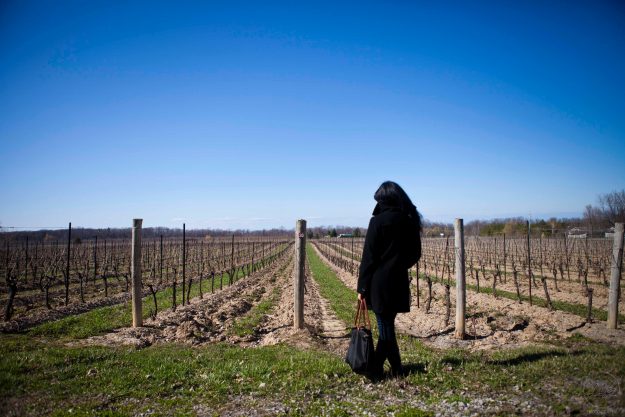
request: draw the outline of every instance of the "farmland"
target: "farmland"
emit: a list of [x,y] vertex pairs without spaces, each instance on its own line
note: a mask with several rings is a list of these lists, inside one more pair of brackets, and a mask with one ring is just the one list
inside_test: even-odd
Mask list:
[[[291,235],[282,237],[167,238],[146,240],[142,242],[143,327],[131,327],[130,296],[131,240],[38,243],[14,242],[4,245],[1,301],[5,307],[13,290],[13,308],[0,336],[1,414],[6,415],[362,415],[581,414],[620,415],[625,411],[625,334],[620,316],[618,330],[606,329],[611,242],[606,240],[536,239],[520,239],[466,238],[467,322],[466,338],[459,340],[453,337],[455,298],[454,241],[450,238],[423,238],[423,259],[411,270],[412,312],[398,316],[397,324],[403,361],[410,373],[406,378],[389,378],[375,384],[351,372],[343,360],[355,305],[355,284],[364,239],[311,239],[306,246],[304,329],[293,329],[294,245]],[[588,318],[589,292],[593,302]]]

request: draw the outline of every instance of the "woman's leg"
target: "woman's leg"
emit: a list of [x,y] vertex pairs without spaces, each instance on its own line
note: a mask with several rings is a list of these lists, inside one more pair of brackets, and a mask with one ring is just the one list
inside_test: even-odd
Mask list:
[[397,376],[401,375],[403,372],[401,361],[401,358],[395,333],[394,330],[391,338],[388,343],[388,354],[387,352],[389,362],[391,366],[392,375]]
[[385,360],[388,358],[394,373],[399,371],[401,368],[401,360],[399,355],[399,351],[396,339],[394,321],[397,313],[385,314],[376,314],[376,317],[378,325],[379,337],[376,352],[376,360],[377,360],[380,373],[382,373]]

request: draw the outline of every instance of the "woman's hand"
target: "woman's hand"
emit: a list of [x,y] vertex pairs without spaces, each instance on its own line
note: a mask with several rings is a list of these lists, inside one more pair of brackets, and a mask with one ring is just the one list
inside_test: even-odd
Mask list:
[[358,300],[361,301],[364,299],[363,295],[360,293],[358,293]]

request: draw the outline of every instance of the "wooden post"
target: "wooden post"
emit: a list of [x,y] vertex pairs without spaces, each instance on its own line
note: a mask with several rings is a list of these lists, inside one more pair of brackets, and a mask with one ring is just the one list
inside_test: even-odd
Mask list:
[[29,243],[29,239],[28,234],[26,237],[25,254],[24,276],[24,278],[25,283],[28,278],[28,255]]
[[184,307],[185,303],[185,298],[186,276],[186,225],[187,224],[183,223],[183,236],[182,259],[182,304]]
[[616,223],[615,228],[613,248],[611,270],[611,274],[608,307],[608,320],[607,324],[609,329],[616,329],[618,322],[618,308],[620,288],[620,280],[622,267],[624,235],[624,223]]
[[351,266],[350,268],[352,275],[355,275],[355,271],[354,258],[355,258],[354,251],[354,239],[353,232],[352,230],[351,243]]
[[295,252],[296,258],[295,267],[294,298],[294,327],[301,330],[304,326],[304,278],[305,274],[306,246],[306,220],[297,220],[295,231]]
[[67,254],[66,263],[65,286],[65,306],[67,306],[69,301],[69,292],[70,268],[71,246],[71,221],[68,228],[68,237]]
[[163,236],[161,233],[160,238],[160,246],[159,265],[160,270],[159,274],[159,278],[162,284],[163,268]]
[[234,257],[235,253],[234,248],[234,241],[235,237],[233,233],[232,237],[231,246],[231,264],[230,269],[231,273],[229,283],[231,286],[234,280],[235,270]]
[[587,309],[587,313],[586,322],[591,324],[592,320],[592,306],[593,292],[593,288],[588,288],[587,291],[588,302]]
[[506,236],[504,232],[503,237],[503,246],[504,274],[504,283],[507,283],[507,268],[506,264],[507,260],[506,243]]
[[455,275],[457,293],[456,298],[456,309],[455,332],[455,337],[463,340],[465,333],[466,292],[465,283],[465,264],[463,219],[457,218],[454,223],[455,235],[454,245],[455,247]]
[[132,284],[132,309],[133,327],[142,327],[142,267],[141,244],[141,239],[142,219],[133,219],[132,236],[132,254],[131,258]]
[[94,264],[94,269],[93,280],[94,288],[96,284],[97,272],[98,265],[97,262],[97,235],[95,236],[94,245],[94,254],[93,258]]
[[528,271],[529,293],[529,299],[530,307],[532,304],[532,273],[531,269],[530,236],[530,223],[528,219],[527,224],[527,263]]

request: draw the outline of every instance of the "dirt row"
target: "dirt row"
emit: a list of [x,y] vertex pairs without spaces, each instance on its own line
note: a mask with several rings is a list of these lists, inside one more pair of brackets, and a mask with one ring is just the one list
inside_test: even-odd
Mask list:
[[[455,311],[455,288],[452,287],[450,293],[451,307],[449,323],[445,325],[445,316],[446,310],[444,285],[433,283],[433,298],[429,313],[425,313],[425,299],[427,292],[425,281],[421,280],[422,299],[419,309],[416,305],[416,289],[413,284],[413,303],[410,313],[398,315],[397,324],[399,330],[421,340],[430,345],[441,348],[462,347],[472,350],[510,348],[558,338],[566,338],[578,333],[601,342],[625,345],[625,331],[622,327],[616,330],[608,330],[603,322],[586,323],[584,319],[576,315],[559,311],[551,311],[547,309],[503,298],[495,298],[491,295],[467,291],[467,314],[469,318],[466,323],[466,340],[456,340],[453,335]],[[346,286],[356,289],[357,277],[335,266],[314,246],[317,253],[325,263],[329,265]]]
[[104,335],[92,337],[78,343],[116,346],[121,345],[130,345],[140,348],[149,346],[156,343],[179,342],[194,345],[213,342],[240,339],[230,331],[235,320],[243,316],[270,293],[278,277],[283,274],[292,257],[288,250],[271,266],[241,279],[219,291],[192,298],[188,304],[183,306],[178,306],[175,310],[169,309],[159,312],[156,317],[145,320],[142,327],[138,328],[129,327],[117,329],[110,333]]
[[312,276],[307,262],[305,272],[304,321],[304,329],[297,330],[293,328],[294,315],[293,306],[294,279],[292,274],[285,280],[281,281],[280,292],[281,296],[272,313],[268,316],[268,320],[262,325],[260,331],[265,334],[257,344],[261,345],[269,345],[284,342],[296,347],[305,348],[314,347],[324,349],[343,356],[347,349],[348,342],[346,325],[334,315],[327,300],[320,296],[318,285]]
[[[244,346],[261,346],[284,343],[300,348],[317,348],[343,355],[346,350],[348,341],[346,325],[334,316],[325,300],[320,297],[317,284],[312,280],[308,266],[306,270],[304,315],[305,328],[297,330],[293,328],[293,278],[294,268],[292,251],[289,251],[271,267],[266,270],[255,273],[214,294],[207,294],[202,298],[194,297],[188,305],[161,312],[153,319],[148,319],[141,328],[121,328],[105,335],[92,337],[72,344],[105,345],[111,346],[128,345],[141,348],[160,343],[177,342],[193,345],[220,342],[227,342]],[[234,330],[237,322],[244,318],[260,303],[267,300],[273,303],[269,312],[261,317],[252,334],[239,337]]]

